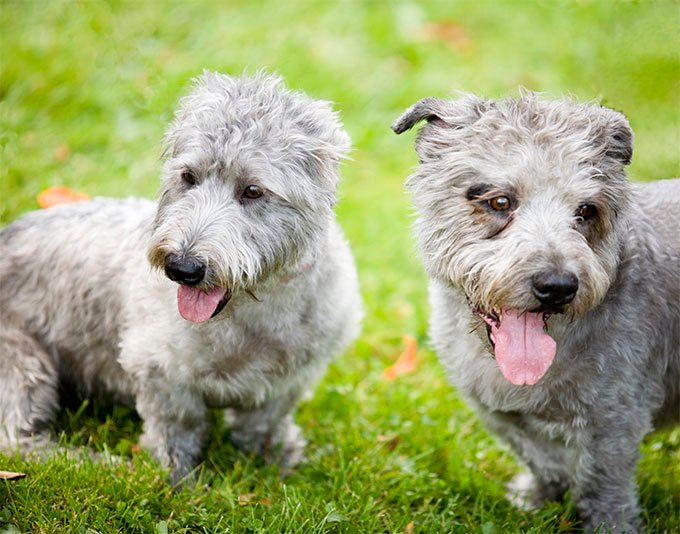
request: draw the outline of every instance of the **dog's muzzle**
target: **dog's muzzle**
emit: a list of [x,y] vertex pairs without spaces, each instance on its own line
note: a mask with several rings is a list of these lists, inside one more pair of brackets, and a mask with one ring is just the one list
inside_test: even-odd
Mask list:
[[202,282],[205,276],[206,270],[206,266],[202,261],[190,256],[180,256],[173,254],[168,254],[165,259],[164,266],[164,270],[167,277],[171,280],[178,283],[189,286],[195,286]]
[[550,310],[559,309],[573,301],[577,293],[579,286],[579,281],[575,274],[568,272],[559,273],[548,271],[544,271],[534,275],[531,280],[532,285],[531,289],[534,296],[541,304],[542,310]]

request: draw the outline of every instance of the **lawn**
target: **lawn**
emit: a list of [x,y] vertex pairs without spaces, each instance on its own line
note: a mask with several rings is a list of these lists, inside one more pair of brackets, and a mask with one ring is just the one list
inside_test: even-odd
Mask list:
[[[503,499],[504,483],[520,468],[508,452],[487,434],[445,378],[434,354],[428,349],[426,280],[412,240],[412,215],[402,182],[416,162],[412,134],[396,137],[388,127],[403,109],[424,96],[447,96],[457,89],[493,97],[516,93],[518,87],[600,101],[627,114],[636,133],[636,151],[629,175],[636,181],[680,175],[680,60],[680,18],[678,2],[520,2],[298,1],[256,0],[248,2],[63,2],[2,0],[0,7],[1,100],[0,225],[36,207],[36,194],[57,183],[94,195],[154,197],[157,186],[161,137],[179,97],[186,92],[190,80],[205,68],[233,74],[265,68],[281,73],[289,86],[335,102],[355,145],[351,160],[345,163],[338,214],[357,259],[366,307],[363,333],[355,345],[337,360],[296,416],[309,441],[307,463],[283,479],[275,468],[232,448],[227,430],[216,422],[195,482],[173,493],[162,470],[134,445],[141,429],[138,417],[128,408],[75,399],[54,424],[63,441],[119,455],[129,461],[112,466],[57,457],[40,464],[0,455],[0,469],[27,473],[20,481],[0,481],[0,532],[470,532],[568,532],[579,528],[572,504],[550,504],[533,514],[517,511]],[[638,477],[645,520],[651,532],[676,531],[680,522],[680,430],[650,435],[644,446]],[[382,374],[404,350],[404,334],[418,340],[418,368],[389,382]]]

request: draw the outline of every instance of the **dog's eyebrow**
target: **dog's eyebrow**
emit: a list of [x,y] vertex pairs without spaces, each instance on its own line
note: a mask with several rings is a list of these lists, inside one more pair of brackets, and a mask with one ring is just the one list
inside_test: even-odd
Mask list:
[[466,196],[467,200],[473,200],[478,198],[484,195],[494,188],[489,184],[478,184],[470,187],[466,192]]

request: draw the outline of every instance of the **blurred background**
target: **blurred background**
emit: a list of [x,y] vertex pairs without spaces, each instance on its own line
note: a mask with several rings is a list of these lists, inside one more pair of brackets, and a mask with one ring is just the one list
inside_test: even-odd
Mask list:
[[517,93],[518,87],[544,92],[548,96],[573,95],[581,99],[596,99],[627,114],[637,137],[631,179],[644,180],[680,175],[680,38],[680,8],[677,2],[617,2],[612,0],[567,2],[470,1],[434,2],[344,0],[335,2],[257,0],[246,2],[83,2],[3,1],[1,14],[2,76],[0,80],[2,153],[0,176],[0,224],[36,207],[35,195],[48,185],[63,185],[95,195],[154,196],[157,185],[161,136],[191,78],[207,69],[236,75],[262,68],[280,73],[290,87],[308,92],[313,97],[334,101],[354,142],[353,159],[345,164],[338,212],[359,261],[364,287],[371,299],[369,314],[396,334],[422,332],[424,282],[411,239],[410,212],[402,183],[416,162],[412,133],[396,137],[388,125],[416,99],[465,91],[493,98]]
[[[520,86],[551,97],[570,95],[624,111],[637,135],[630,175],[634,181],[680,176],[680,4],[675,1],[558,1],[552,2],[455,0],[434,2],[273,0],[189,2],[132,1],[82,2],[1,0],[0,7],[0,226],[37,207],[35,195],[50,185],[63,185],[93,195],[154,197],[157,188],[161,137],[192,77],[207,69],[236,75],[261,69],[281,73],[288,86],[335,103],[353,140],[352,159],[344,164],[338,215],[358,261],[367,314],[363,334],[357,345],[332,367],[313,400],[304,405],[299,418],[310,438],[313,464],[327,470],[334,489],[338,449],[363,467],[343,483],[361,489],[374,483],[367,473],[410,475],[411,499],[398,482],[376,489],[375,510],[389,508],[384,499],[400,503],[385,529],[404,529],[418,513],[440,528],[492,521],[494,504],[479,502],[472,488],[494,479],[490,495],[502,496],[502,480],[517,468],[482,429],[449,386],[427,344],[427,286],[411,234],[412,215],[402,182],[416,163],[412,132],[397,137],[388,126],[410,104],[426,96],[447,97],[460,90],[490,97],[516,95]],[[648,471],[659,473],[642,480],[654,517],[678,513],[680,489],[665,473],[670,453],[678,461],[678,433],[665,435],[647,447]],[[412,373],[389,382],[383,373],[405,350],[415,351],[419,363]],[[339,517],[364,526],[351,497],[336,500]],[[458,498],[476,510],[467,520],[447,511]],[[225,462],[213,457],[214,470],[228,472],[238,460],[232,451]],[[114,448],[119,443],[107,434],[100,439]],[[427,498],[443,503],[434,513]],[[323,448],[332,436],[335,453]],[[311,480],[302,471],[300,489]],[[95,443],[101,430],[92,422]],[[677,461],[671,479],[680,479]],[[71,429],[91,423],[76,420]],[[281,495],[272,481],[268,491]]]

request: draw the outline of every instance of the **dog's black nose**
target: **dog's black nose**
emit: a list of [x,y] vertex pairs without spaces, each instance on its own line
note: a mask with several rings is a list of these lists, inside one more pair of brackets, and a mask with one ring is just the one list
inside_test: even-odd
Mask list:
[[170,253],[165,259],[165,273],[170,280],[189,286],[194,286],[198,284],[204,279],[205,273],[205,264],[195,258],[189,257],[180,257]]
[[556,307],[565,305],[571,302],[576,295],[579,286],[577,277],[572,273],[565,273],[544,272],[533,275],[532,282],[532,290],[535,297],[543,304],[547,306]]

